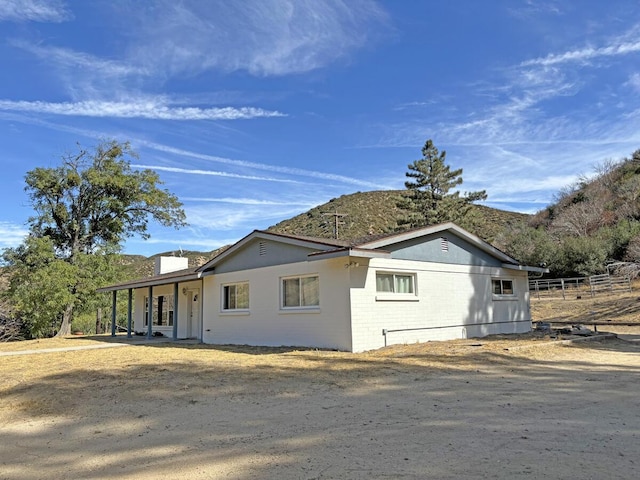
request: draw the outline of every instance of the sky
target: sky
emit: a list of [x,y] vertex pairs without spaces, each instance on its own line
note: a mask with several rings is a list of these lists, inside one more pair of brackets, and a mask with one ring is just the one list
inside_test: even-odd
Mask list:
[[127,238],[123,252],[144,255],[183,250],[207,251],[234,242],[256,229],[263,229],[342,195],[362,191],[403,188],[408,164],[420,158],[423,143],[431,138],[453,168],[463,168],[461,191],[487,190],[489,207],[532,213],[546,207],[560,190],[591,174],[605,161],[619,161],[640,148],[640,0],[557,0],[403,0],[224,0],[0,0],[0,249],[19,245],[27,231],[26,219],[33,213],[23,184],[26,172],[37,167],[58,167],[63,156],[106,140],[129,141],[139,156],[131,165],[156,170],[167,188],[183,202],[189,226],[178,230],[150,224],[151,239]]

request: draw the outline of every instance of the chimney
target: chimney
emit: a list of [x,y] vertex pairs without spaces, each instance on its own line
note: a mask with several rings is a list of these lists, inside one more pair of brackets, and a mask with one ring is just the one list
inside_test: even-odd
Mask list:
[[162,256],[156,258],[154,275],[158,275],[183,270],[188,268],[188,258],[184,257],[170,257]]

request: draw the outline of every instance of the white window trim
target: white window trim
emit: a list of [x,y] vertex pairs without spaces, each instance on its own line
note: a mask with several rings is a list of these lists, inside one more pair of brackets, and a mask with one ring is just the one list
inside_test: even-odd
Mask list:
[[[417,273],[412,271],[409,272],[405,271],[399,271],[375,270],[376,296],[376,301],[391,301],[414,302],[419,302],[417,280]],[[377,280],[378,274],[389,275],[393,275],[393,285],[395,289],[395,279],[396,275],[403,276],[410,276],[412,280],[413,293],[382,292],[377,290]]]
[[[279,304],[281,313],[294,313],[299,312],[316,313],[320,311],[320,275],[316,272],[311,274],[295,275],[280,277],[279,282]],[[284,280],[311,278],[314,277],[318,279],[318,305],[301,306],[284,306]]]
[[[237,282],[232,282],[221,284],[220,289],[220,313],[227,314],[247,315],[250,311],[251,303],[251,290],[249,285],[250,281],[239,281]],[[237,286],[240,285],[247,285],[249,292],[249,306],[241,308],[225,308],[225,288],[232,286]]]
[[[498,301],[510,301],[517,300],[517,296],[514,279],[508,278],[491,278],[491,285],[492,299]],[[500,281],[501,283],[504,281],[510,281],[512,286],[513,293],[507,294],[497,294],[493,292],[493,281]],[[501,288],[502,290],[502,285]]]

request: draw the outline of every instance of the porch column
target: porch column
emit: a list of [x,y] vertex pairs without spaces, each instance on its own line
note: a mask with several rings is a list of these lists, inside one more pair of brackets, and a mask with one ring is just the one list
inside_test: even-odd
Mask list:
[[147,315],[148,328],[147,331],[147,337],[148,339],[152,338],[152,329],[153,307],[153,286],[149,286],[148,294]]
[[128,301],[127,322],[127,338],[132,338],[132,303],[133,289],[129,288],[128,291]]
[[174,299],[173,322],[173,339],[175,342],[178,338],[178,314],[179,308],[178,310],[179,302],[179,284],[176,282],[174,285]]
[[117,290],[113,290],[112,303],[112,309],[111,330],[111,336],[114,337],[116,336],[116,318],[117,296]]

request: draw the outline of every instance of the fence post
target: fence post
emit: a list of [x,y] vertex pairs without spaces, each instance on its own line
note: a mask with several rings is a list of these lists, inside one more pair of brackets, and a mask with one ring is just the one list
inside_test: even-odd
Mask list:
[[564,279],[561,279],[561,283],[562,293],[563,300],[565,300],[566,299],[565,294],[565,284]]

